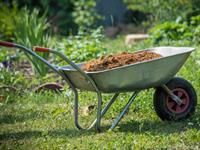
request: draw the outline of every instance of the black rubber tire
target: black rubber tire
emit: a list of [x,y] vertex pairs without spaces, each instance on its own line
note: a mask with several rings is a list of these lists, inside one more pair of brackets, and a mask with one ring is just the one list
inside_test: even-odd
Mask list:
[[165,85],[171,90],[178,88],[186,91],[189,97],[189,103],[186,109],[181,113],[175,113],[169,110],[166,103],[166,99],[168,96],[168,94],[160,87],[156,88],[156,90],[154,94],[154,108],[156,112],[157,115],[163,120],[171,121],[172,120],[182,120],[188,118],[195,110],[195,108],[197,104],[197,96],[195,90],[191,84],[186,80],[182,78],[178,77],[175,77],[173,78]]

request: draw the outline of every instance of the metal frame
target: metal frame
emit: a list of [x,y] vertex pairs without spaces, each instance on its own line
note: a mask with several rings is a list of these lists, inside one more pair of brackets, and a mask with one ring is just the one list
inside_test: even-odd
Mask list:
[[[96,119],[94,121],[88,128],[85,129],[90,129],[96,126],[96,128],[100,133],[101,129],[100,127],[101,119],[105,114],[111,106],[115,101],[119,95],[119,93],[115,93],[113,96],[103,109],[103,110],[101,109],[102,103],[102,96],[97,86],[91,77],[89,76],[83,71],[74,63],[71,61],[64,55],[55,50],[51,49],[48,51],[57,55],[62,58],[82,75],[86,78],[93,87],[94,88],[98,98],[97,113]],[[78,121],[78,92],[72,82],[67,78],[68,82],[70,81],[70,88],[71,86],[74,93],[74,117],[75,125],[78,129],[82,130],[85,128],[81,127],[81,126]],[[114,129],[120,121],[129,108],[132,103],[136,97],[139,92],[137,91],[133,93],[133,94],[126,105],[122,111],[116,119],[110,128],[110,130]],[[67,76],[65,73],[65,79]]]
[[[51,49],[48,49],[48,51],[57,55],[67,62],[69,64],[81,74],[81,75],[85,77],[95,90],[96,93],[98,98],[97,111],[96,118],[91,125],[87,128],[85,129],[90,129],[95,126],[98,131],[101,131],[100,125],[101,123],[101,118],[105,115],[108,110],[116,100],[120,93],[115,93],[108,103],[107,103],[103,109],[101,108],[102,106],[102,97],[101,93],[93,79],[89,76],[83,71],[74,63],[71,61],[64,55],[55,50]],[[14,47],[22,49],[28,53],[29,54],[39,59],[55,72],[61,76],[62,76],[64,80],[68,83],[74,94],[74,121],[75,125],[78,129],[83,130],[84,128],[79,124],[78,117],[78,92],[76,88],[73,83],[64,72],[56,66],[51,65],[49,62],[38,55],[33,51],[32,50],[20,45],[12,43],[6,42],[1,42],[0,40],[1,44],[0,45],[10,47]],[[127,103],[124,107],[122,111],[114,121],[109,130],[111,130],[115,128],[127,111],[132,103],[135,99],[140,91],[135,91],[132,95]],[[168,95],[178,104],[180,105],[182,102],[180,99],[180,98],[173,94],[173,92],[165,85],[160,86],[165,90]]]

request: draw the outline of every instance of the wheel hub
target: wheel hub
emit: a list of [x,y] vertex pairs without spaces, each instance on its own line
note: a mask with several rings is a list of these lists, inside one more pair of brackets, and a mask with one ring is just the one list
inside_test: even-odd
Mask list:
[[189,104],[189,96],[188,94],[184,89],[180,88],[175,88],[177,89],[173,89],[172,92],[182,100],[182,104],[180,105],[179,105],[169,96],[166,97],[166,105],[169,111],[171,111],[173,113],[179,114],[183,112],[188,108]]

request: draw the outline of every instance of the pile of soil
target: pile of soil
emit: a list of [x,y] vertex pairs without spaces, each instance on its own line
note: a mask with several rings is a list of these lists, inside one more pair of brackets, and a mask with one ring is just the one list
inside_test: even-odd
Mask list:
[[140,51],[142,52],[130,53],[124,52],[119,54],[106,56],[103,56],[95,60],[90,61],[84,64],[82,67],[83,70],[89,72],[95,71],[99,71],[109,69],[115,68],[121,66],[132,64],[138,62],[146,61],[147,60],[151,60],[153,59],[162,57],[161,55],[153,52],[147,51]]

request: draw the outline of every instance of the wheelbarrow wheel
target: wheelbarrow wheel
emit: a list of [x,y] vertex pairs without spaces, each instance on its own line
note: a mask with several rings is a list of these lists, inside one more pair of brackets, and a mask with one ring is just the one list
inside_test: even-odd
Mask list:
[[176,120],[182,120],[188,118],[195,110],[195,108],[197,104],[197,98],[196,93],[192,85],[186,80],[179,77],[175,77],[169,81],[166,85],[172,92],[182,100],[182,104],[180,105],[179,105],[165,92],[163,88],[160,87],[156,88],[156,90],[154,94],[154,108],[158,116],[163,120],[169,120],[167,121]]

